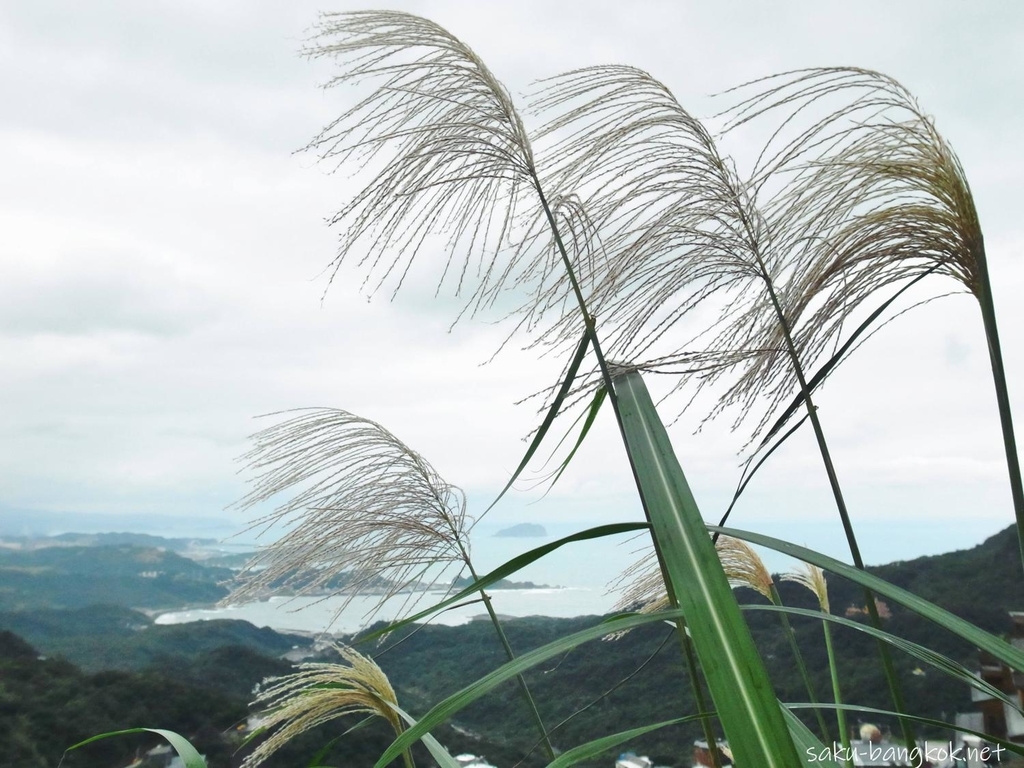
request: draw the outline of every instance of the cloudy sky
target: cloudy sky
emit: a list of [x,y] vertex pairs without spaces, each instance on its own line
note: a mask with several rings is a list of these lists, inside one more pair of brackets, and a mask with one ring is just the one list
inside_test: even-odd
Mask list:
[[[0,514],[29,511],[118,516],[143,515],[162,531],[170,519],[201,518],[223,534],[240,526],[245,516],[223,510],[246,490],[236,462],[260,414],[305,406],[338,406],[382,422],[427,457],[481,509],[516,465],[536,412],[517,400],[553,382],[561,363],[511,349],[484,366],[503,336],[502,327],[476,320],[448,329],[460,303],[424,281],[394,299],[359,294],[359,274],[344,269],[324,297],[337,234],[324,225],[351,186],[298,150],[345,106],[344,92],[318,89],[332,73],[330,61],[306,61],[297,54],[318,11],[360,8],[348,2],[177,2],[7,3],[0,6],[0,403]],[[809,3],[587,2],[400,2],[391,6],[430,17],[472,45],[515,95],[538,78],[594,63],[629,63],[653,72],[697,116],[715,114],[714,92],[777,71],[820,65],[855,65],[891,73],[915,93],[958,152],[974,190],[986,237],[1014,408],[1024,424],[1024,244],[1020,180],[1024,175],[1024,5],[941,2]],[[972,300],[959,295],[917,310],[876,336],[819,395],[820,410],[869,563],[972,545],[1013,521],[980,317]],[[525,487],[487,519],[494,526],[527,519],[560,530],[637,517],[640,512],[607,414],[571,471],[546,499]],[[843,554],[839,527],[808,431],[779,454],[739,507],[734,522]],[[686,420],[672,427],[678,453],[708,518],[716,518],[732,494],[745,437],[716,422],[696,435]],[[934,294],[956,287],[936,279]]]

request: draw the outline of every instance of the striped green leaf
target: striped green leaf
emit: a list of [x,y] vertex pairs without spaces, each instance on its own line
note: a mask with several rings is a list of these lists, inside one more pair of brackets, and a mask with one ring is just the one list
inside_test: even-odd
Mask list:
[[[459,764],[441,744],[429,733],[424,733],[420,738],[436,762],[439,768],[461,768]],[[416,725],[416,720],[403,710],[395,705],[390,705],[410,727]]]
[[567,768],[584,760],[596,757],[607,751],[653,731],[670,726],[700,719],[703,715],[692,715],[643,726],[605,736],[577,746],[562,753],[553,761],[548,764],[547,768]]
[[100,734],[80,742],[68,748],[65,752],[69,752],[99,740],[118,736],[145,733],[157,734],[167,740],[182,760],[185,768],[207,768],[206,761],[186,738],[175,732],[161,729],[143,728],[133,728]]
[[597,625],[566,636],[522,655],[477,680],[439,703],[426,713],[412,726],[396,739],[375,764],[375,768],[383,768],[400,755],[408,746],[438,725],[446,721],[462,709],[505,682],[541,663],[575,648],[584,643],[647,624],[680,617],[681,613],[678,609],[654,614],[630,615],[602,622]]
[[756,604],[740,606],[745,611],[768,611],[808,617],[844,626],[872,636],[929,665],[964,684],[977,690],[994,699],[998,699],[1013,708],[1020,710],[1022,705],[1018,699],[1003,692],[978,677],[970,670],[961,664],[946,656],[921,645],[863,623],[815,610],[800,609],[794,607]]
[[832,757],[833,753],[829,746],[824,745],[818,738],[803,722],[787,709],[783,708],[783,715],[786,720],[793,740],[801,759],[801,764],[809,768],[840,768]]
[[765,768],[791,768],[800,762],[781,708],[773,692],[769,679],[668,437],[640,374],[631,370],[615,378],[614,383],[624,437],[644,503],[670,581],[681,608],[716,709],[737,764]]

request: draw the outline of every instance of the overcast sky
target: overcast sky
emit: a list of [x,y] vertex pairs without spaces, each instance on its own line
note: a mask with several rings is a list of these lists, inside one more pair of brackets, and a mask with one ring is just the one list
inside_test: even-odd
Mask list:
[[[483,367],[503,336],[501,328],[469,320],[447,331],[460,303],[445,295],[433,302],[433,284],[412,285],[394,301],[358,294],[359,275],[344,270],[321,302],[336,236],[323,222],[345,198],[346,180],[295,151],[344,108],[344,93],[317,88],[332,74],[329,61],[304,61],[297,53],[318,11],[360,8],[348,2],[126,2],[0,4],[0,474],[0,509],[203,517],[230,531],[245,518],[222,511],[246,489],[236,463],[259,414],[305,406],[337,406],[380,421],[432,461],[447,479],[466,488],[478,512],[502,485],[525,447],[521,439],[535,421],[534,407],[514,402],[552,382],[561,363],[512,350]],[[646,69],[670,86],[682,104],[698,116],[716,112],[711,93],[777,71],[820,65],[854,65],[888,72],[913,91],[958,152],[974,190],[986,238],[1013,404],[1024,425],[1024,228],[1020,214],[1024,156],[1024,4],[942,2],[816,3],[516,2],[403,2],[390,5],[432,18],[469,43],[516,95],[540,77],[591,64],[626,63]],[[959,295],[918,310],[874,337],[823,390],[818,403],[868,562],[970,546],[1013,521],[980,316],[973,300]],[[640,514],[609,414],[573,468],[548,497],[524,490],[492,514],[494,525],[522,520],[573,527],[633,518]],[[781,452],[736,512],[736,526],[772,531],[842,554],[838,524],[809,431]],[[745,439],[721,422],[694,436],[692,422],[673,426],[675,446],[708,518],[717,518],[732,492]],[[937,278],[928,289],[937,294],[956,287]]]

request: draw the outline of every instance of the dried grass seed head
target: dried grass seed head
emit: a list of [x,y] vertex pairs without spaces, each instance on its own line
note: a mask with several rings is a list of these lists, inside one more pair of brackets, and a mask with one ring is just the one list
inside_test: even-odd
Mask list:
[[342,169],[367,170],[372,178],[330,221],[342,231],[337,257],[331,266],[331,280],[344,260],[356,255],[358,267],[365,273],[364,286],[371,294],[389,281],[396,293],[428,239],[444,238],[447,255],[437,289],[451,276],[456,281],[456,294],[470,293],[467,310],[474,312],[492,303],[503,288],[529,278],[517,273],[515,263],[499,261],[529,189],[534,160],[525,127],[506,89],[471,49],[436,23],[410,14],[386,11],[323,14],[305,52],[311,58],[334,58],[341,70],[326,87],[373,81],[374,89],[316,135],[307,148]]
[[379,424],[339,409],[306,409],[254,435],[255,447],[242,458],[254,474],[252,491],[236,504],[243,510],[290,493],[272,512],[254,521],[249,529],[267,530],[275,526],[291,526],[279,540],[258,552],[240,578],[240,583],[228,600],[254,599],[282,587],[299,594],[334,589],[345,598],[338,610],[339,614],[355,595],[371,588],[378,597],[370,616],[387,600],[406,591],[406,609],[424,595],[420,588],[462,570],[468,560],[470,524],[462,491],[444,480],[426,460]]
[[809,563],[805,563],[802,568],[781,575],[781,580],[794,582],[802,585],[812,592],[818,600],[821,610],[826,613],[830,613],[830,608],[826,578],[823,569]]
[[243,768],[254,768],[290,741],[305,732],[348,714],[366,714],[378,716],[386,720],[397,734],[403,729],[397,710],[397,698],[388,678],[373,660],[346,646],[334,645],[335,649],[348,663],[303,663],[291,674],[265,680],[252,706],[262,708],[261,726],[272,733],[244,761]]
[[[647,548],[641,557],[621,573],[611,586],[611,591],[621,591],[621,596],[612,609],[617,611],[636,610],[642,613],[651,613],[671,607],[660,568],[653,548]],[[729,583],[732,588],[745,587],[755,590],[771,602],[775,601],[773,590],[774,583],[771,575],[755,550],[743,541],[723,535],[719,537],[715,547]]]
[[[828,68],[796,71],[770,77],[733,89],[739,102],[726,112],[732,129],[772,116],[776,126],[753,171],[750,189],[772,233],[772,245],[788,268],[778,278],[778,291],[803,366],[812,370],[816,361],[839,345],[844,330],[864,318],[893,291],[929,271],[950,276],[969,293],[978,294],[985,255],[982,234],[972,194],[959,159],[911,94],[895,80],[876,72],[853,68]],[[782,352],[782,340],[777,320],[764,308],[754,307],[737,320],[748,329],[747,347],[764,353],[748,360],[746,370],[725,397],[733,402],[753,403],[758,397],[768,404],[757,430],[765,426],[769,414],[791,398],[799,386],[791,363]]]

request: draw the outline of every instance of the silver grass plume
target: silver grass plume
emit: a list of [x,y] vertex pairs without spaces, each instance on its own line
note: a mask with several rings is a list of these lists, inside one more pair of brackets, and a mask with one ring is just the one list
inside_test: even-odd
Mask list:
[[236,505],[244,510],[284,494],[291,494],[271,512],[255,520],[249,529],[268,529],[276,525],[291,526],[279,540],[258,552],[240,576],[239,584],[226,600],[235,601],[256,598],[283,587],[298,593],[320,592],[342,576],[340,613],[357,594],[371,592],[380,597],[370,615],[386,601],[406,591],[406,609],[423,596],[422,587],[438,582],[453,567],[460,572],[468,562],[468,520],[463,492],[440,477],[434,468],[422,457],[379,424],[338,409],[304,409],[253,436],[254,446],[242,459],[254,474],[252,490]]
[[[532,106],[541,113],[556,113],[537,135],[538,147],[547,140],[545,186],[574,190],[601,237],[603,275],[597,280],[589,303],[599,319],[608,357],[649,370],[684,374],[676,388],[707,386],[746,360],[765,352],[746,337],[746,329],[730,321],[753,306],[771,310],[764,284],[789,270],[781,251],[772,247],[772,234],[729,159],[721,154],[705,126],[681,107],[667,87],[639,68],[604,66],[578,70],[545,81]],[[679,338],[676,324],[714,296],[713,322]],[[575,337],[570,320],[549,329],[543,338],[549,344],[565,344]]]
[[[866,316],[874,299],[930,272],[950,276],[966,291],[979,296],[985,259],[983,239],[972,195],[960,161],[911,94],[894,79],[873,71],[851,68],[800,70],[767,78],[733,89],[739,103],[726,112],[732,130],[763,117],[774,116],[776,127],[753,171],[751,190],[773,231],[774,247],[785,253],[789,271],[778,289],[800,358],[807,368],[838,343],[851,321]],[[773,409],[799,389],[789,361],[775,353],[756,357],[727,397],[749,399],[760,393]],[[781,335],[773,317],[758,318],[756,307],[738,320],[750,330],[748,346],[770,350],[782,347]]]
[[330,220],[341,232],[338,254],[331,266],[332,280],[342,262],[354,255],[365,274],[364,286],[371,294],[389,280],[397,292],[420,252],[432,237],[445,237],[447,254],[438,288],[451,273],[456,282],[456,295],[469,290],[468,311],[476,311],[492,303],[503,286],[521,279],[512,262],[500,263],[497,254],[506,246],[533,171],[533,156],[525,129],[507,91],[471,49],[434,22],[409,14],[385,10],[322,15],[305,54],[312,58],[330,57],[339,61],[340,71],[325,87],[373,81],[374,89],[316,135],[307,148],[344,169],[367,169],[373,178]]
[[830,608],[826,578],[823,569],[806,562],[801,569],[785,573],[781,576],[781,580],[797,583],[805,587],[814,594],[819,604],[820,609],[825,613],[830,613]]
[[403,725],[397,710],[397,698],[388,678],[373,660],[348,647],[334,644],[334,648],[347,663],[303,663],[291,674],[264,680],[253,706],[264,710],[260,715],[260,727],[272,732],[243,762],[244,768],[255,768],[288,742],[305,732],[348,714],[367,714],[381,717],[389,723],[397,735],[403,731]]

